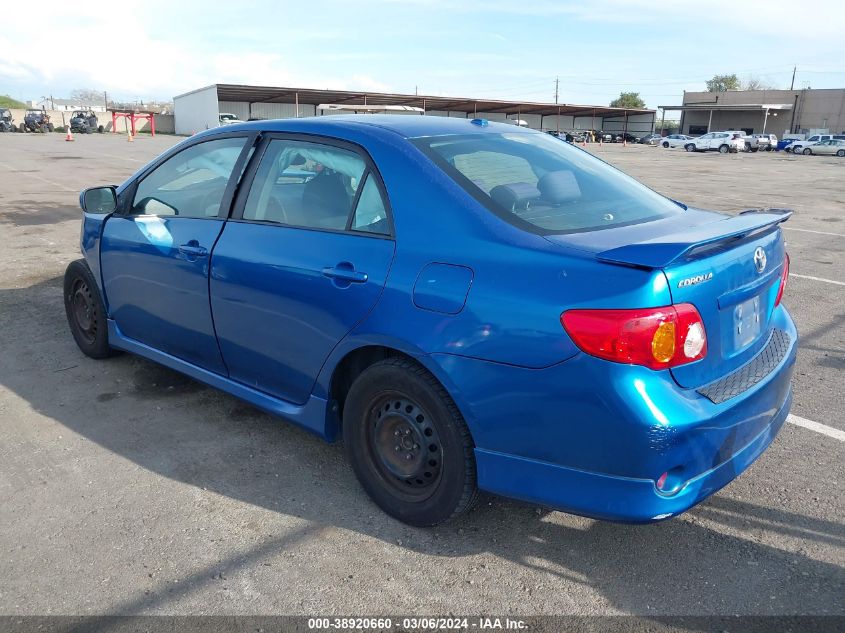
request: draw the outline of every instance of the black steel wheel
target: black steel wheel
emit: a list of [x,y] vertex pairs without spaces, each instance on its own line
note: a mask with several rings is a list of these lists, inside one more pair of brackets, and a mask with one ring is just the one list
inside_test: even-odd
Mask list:
[[663,147],[665,148],[669,148],[670,146],[669,142],[668,141],[664,141],[662,144]]
[[474,445],[467,427],[454,402],[443,387],[427,370],[410,359],[395,357],[377,362],[363,371],[352,384],[344,404],[342,419],[345,448],[356,477],[374,502],[390,515],[406,523],[417,526],[433,526],[449,520],[468,510],[477,497]]
[[90,357],[99,359],[107,357],[113,354],[108,342],[107,317],[97,284],[85,260],[77,260],[70,263],[66,271],[64,281],[64,300],[66,315],[71,332],[80,350]]

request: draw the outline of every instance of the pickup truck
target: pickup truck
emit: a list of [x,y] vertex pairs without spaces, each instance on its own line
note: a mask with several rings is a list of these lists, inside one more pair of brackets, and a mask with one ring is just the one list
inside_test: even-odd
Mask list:
[[773,134],[752,134],[744,137],[746,151],[756,152],[759,151],[771,151],[776,145],[778,141],[777,136]]

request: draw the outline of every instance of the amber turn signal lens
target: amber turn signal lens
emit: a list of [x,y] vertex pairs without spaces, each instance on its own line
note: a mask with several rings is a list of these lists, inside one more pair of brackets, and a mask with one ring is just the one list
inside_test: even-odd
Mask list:
[[667,363],[674,357],[675,351],[675,322],[667,321],[660,324],[653,336],[652,341],[652,354],[655,360],[661,363]]

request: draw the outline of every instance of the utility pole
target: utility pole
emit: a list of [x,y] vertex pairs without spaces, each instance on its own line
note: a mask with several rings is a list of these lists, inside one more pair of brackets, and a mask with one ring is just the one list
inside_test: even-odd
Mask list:
[[794,88],[795,75],[796,76],[797,65],[795,65],[793,71],[792,79],[790,87],[790,90],[793,90]]
[[558,104],[559,94],[559,77],[556,77],[555,84],[555,104]]

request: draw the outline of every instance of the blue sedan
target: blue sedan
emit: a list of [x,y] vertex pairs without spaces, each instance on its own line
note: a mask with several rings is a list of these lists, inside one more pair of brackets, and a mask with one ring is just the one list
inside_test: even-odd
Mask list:
[[64,297],[70,329],[82,353],[101,359],[121,350],[145,357],[234,395],[332,441],[341,437],[355,474],[376,505],[400,520],[420,527],[442,523],[470,509],[480,489],[599,519],[646,522],[677,515],[732,481],[768,447],[786,419],[792,399],[790,379],[796,357],[797,331],[782,302],[789,264],[780,227],[789,212],[751,212],[732,217],[695,209],[663,197],[577,147],[531,130],[474,119],[349,115],[230,125],[192,136],[160,156],[119,187],[95,187],[82,192],[82,254],[65,272]]

